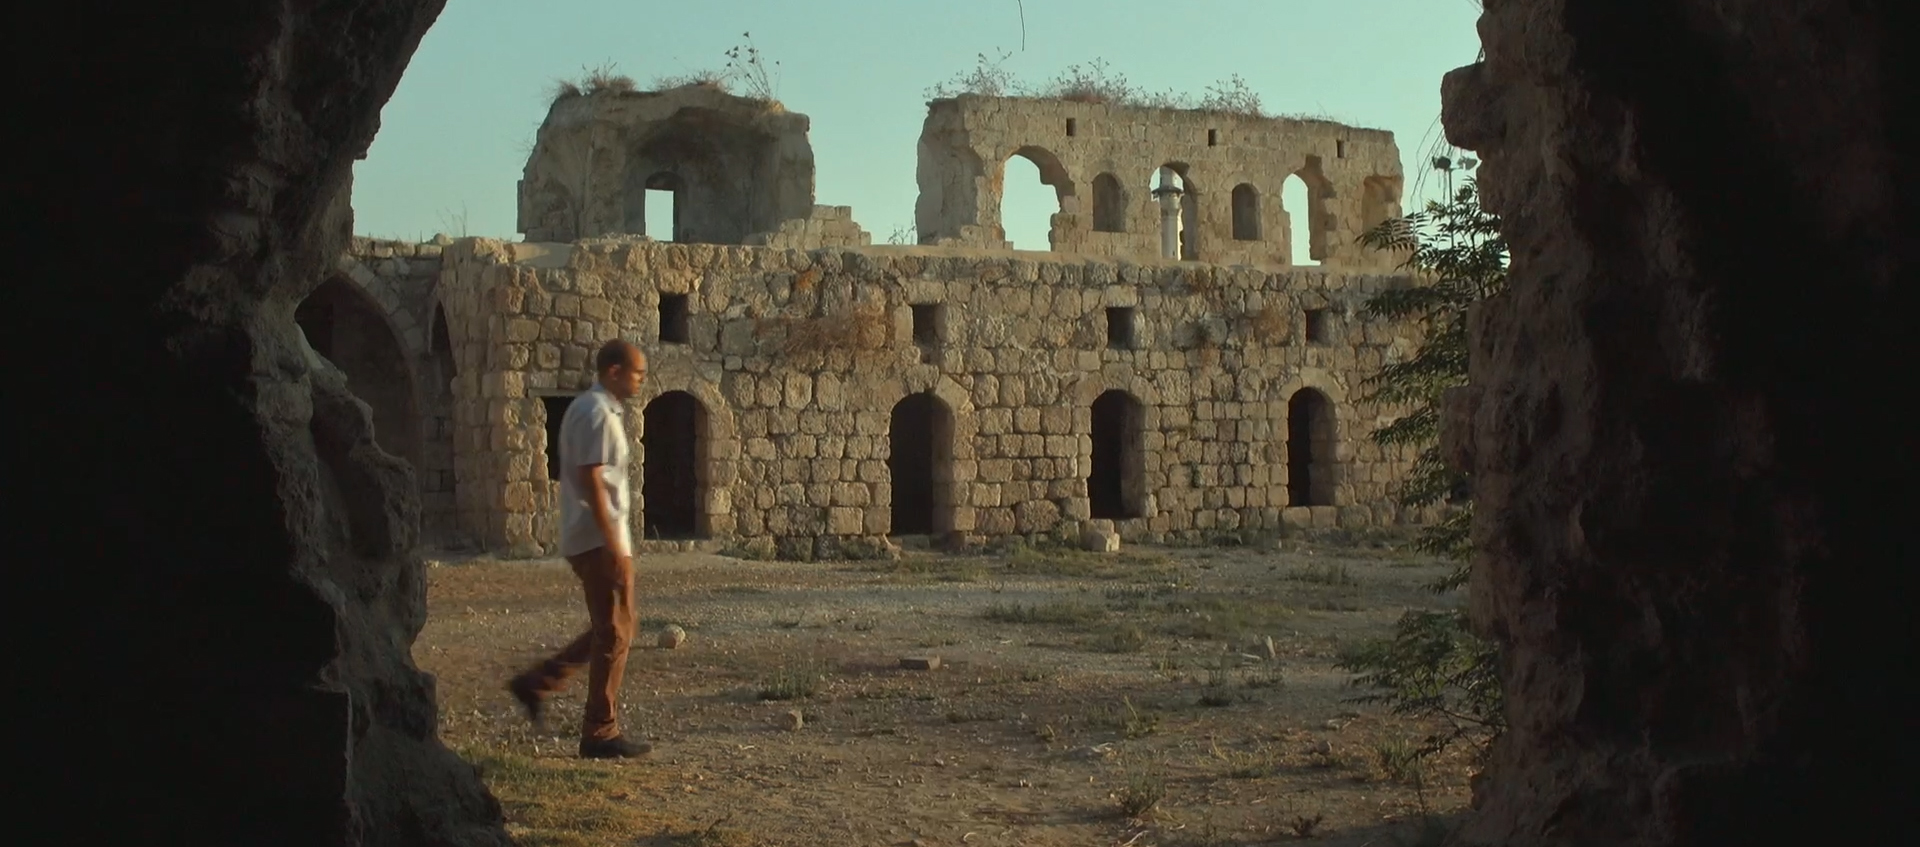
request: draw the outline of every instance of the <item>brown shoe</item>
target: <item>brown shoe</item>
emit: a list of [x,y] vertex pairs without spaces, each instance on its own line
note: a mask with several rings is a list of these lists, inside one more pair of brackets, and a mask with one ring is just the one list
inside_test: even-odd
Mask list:
[[608,739],[582,739],[579,746],[579,757],[590,759],[637,758],[648,755],[652,748],[648,743],[631,741],[621,736]]
[[537,730],[543,726],[543,699],[540,693],[533,688],[531,681],[523,677],[516,677],[507,684],[507,689],[522,707],[528,719]]

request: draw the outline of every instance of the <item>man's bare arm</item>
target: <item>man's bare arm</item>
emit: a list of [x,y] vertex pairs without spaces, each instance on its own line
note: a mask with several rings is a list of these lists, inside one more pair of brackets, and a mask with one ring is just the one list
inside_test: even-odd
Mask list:
[[628,557],[631,552],[619,544],[620,535],[615,534],[609,495],[600,478],[599,471],[601,464],[581,465],[575,470],[580,476],[579,483],[584,491],[589,492],[588,502],[594,521],[606,543],[610,553],[617,557]]

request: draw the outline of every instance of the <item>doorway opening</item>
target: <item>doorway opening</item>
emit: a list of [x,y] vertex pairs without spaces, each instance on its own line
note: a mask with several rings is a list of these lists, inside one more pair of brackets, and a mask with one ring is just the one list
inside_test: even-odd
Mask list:
[[1287,465],[1289,506],[1327,506],[1334,505],[1336,437],[1332,404],[1325,394],[1315,389],[1305,388],[1296,392],[1288,402],[1287,441]]
[[888,462],[892,494],[891,535],[931,535],[945,532],[950,528],[953,421],[947,406],[930,392],[919,392],[903,398],[892,410],[889,435],[890,447]]
[[704,469],[708,451],[706,410],[700,401],[685,391],[672,391],[661,395],[650,402],[643,411],[643,476],[641,492],[644,516],[642,528],[644,536],[650,539],[679,540],[699,538],[705,535],[707,522],[701,508],[704,497]]
[[1104,392],[1092,403],[1092,453],[1088,484],[1091,517],[1098,519],[1127,519],[1143,517],[1145,497],[1144,460],[1144,407],[1129,393],[1117,389]]

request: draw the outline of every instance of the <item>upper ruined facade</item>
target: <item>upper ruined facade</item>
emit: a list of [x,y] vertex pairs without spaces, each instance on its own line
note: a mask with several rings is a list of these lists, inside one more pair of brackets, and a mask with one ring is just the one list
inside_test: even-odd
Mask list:
[[[1208,111],[1141,108],[1046,99],[966,97],[931,102],[919,144],[916,218],[919,243],[1008,249],[1000,218],[1005,164],[1016,155],[1030,160],[1059,198],[1049,237],[1052,252],[1135,259],[1170,258],[1216,264],[1291,265],[1292,216],[1306,215],[1310,257],[1325,266],[1391,270],[1398,258],[1354,243],[1365,229],[1399,214],[1403,181],[1399,153],[1391,132],[1350,127],[1328,121],[1263,118]],[[1178,219],[1165,220],[1162,199],[1155,194],[1163,167],[1177,175],[1180,192],[1169,201]],[[1283,209],[1281,191],[1288,177],[1299,177],[1308,192],[1307,209]],[[1178,228],[1177,250],[1162,252],[1163,230],[1169,222]]]
[[648,190],[670,192],[673,218],[667,240],[685,243],[783,245],[802,235],[814,246],[852,246],[871,241],[854,223],[847,208],[814,206],[814,160],[808,137],[809,119],[774,102],[737,97],[711,85],[691,85],[660,92],[606,92],[557,98],[540,129],[518,188],[518,230],[531,242],[561,242],[606,235],[647,233],[646,198]]
[[[554,104],[520,182],[522,244],[475,238],[421,245],[359,241],[299,315],[314,348],[340,365],[372,408],[379,445],[416,465],[429,538],[531,557],[553,550],[558,496],[553,432],[567,403],[592,383],[592,349],[609,338],[628,338],[650,354],[650,377],[630,416],[637,538],[677,543],[706,539],[802,558],[884,548],[886,536],[927,535],[955,541],[1110,530],[1132,540],[1203,540],[1219,534],[1431,520],[1434,510],[1402,508],[1393,497],[1415,454],[1367,437],[1400,412],[1369,397],[1365,379],[1416,348],[1417,328],[1360,320],[1366,298],[1411,281],[1394,268],[1399,258],[1352,245],[1361,230],[1399,212],[1400,170],[1391,134],[1330,124],[1039,100],[968,97],[932,102],[920,146],[919,246],[873,246],[845,207],[816,207],[807,117],[703,86],[564,97]],[[1005,164],[1014,155],[1033,159],[1060,199],[1050,253],[1011,252],[998,223]],[[1289,268],[1289,214],[1311,214],[1314,267]],[[1292,175],[1307,182],[1310,209],[1285,210],[1280,187]],[[668,209],[671,227],[645,218]]]

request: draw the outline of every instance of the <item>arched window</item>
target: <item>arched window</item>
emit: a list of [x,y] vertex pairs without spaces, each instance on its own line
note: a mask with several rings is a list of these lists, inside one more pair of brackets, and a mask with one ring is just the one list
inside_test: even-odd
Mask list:
[[1124,190],[1119,180],[1112,173],[1101,173],[1092,182],[1093,218],[1093,230],[1099,232],[1121,233],[1126,231],[1126,202]]
[[1234,188],[1231,195],[1232,227],[1233,238],[1237,241],[1259,241],[1262,237],[1259,194],[1253,185],[1243,183]]

